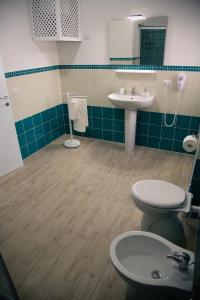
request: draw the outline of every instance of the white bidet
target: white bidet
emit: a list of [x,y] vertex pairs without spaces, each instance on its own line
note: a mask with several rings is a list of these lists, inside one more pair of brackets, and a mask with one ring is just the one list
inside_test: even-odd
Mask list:
[[[135,290],[141,294],[146,294],[146,299],[150,299],[150,294],[159,295],[158,299],[162,299],[164,298],[159,296],[164,295],[170,299],[189,299],[192,289],[193,283],[194,261],[194,253],[179,247],[173,244],[167,240],[153,233],[141,231],[129,231],[131,232],[126,232],[116,237],[112,242],[110,248],[110,254],[113,265],[121,277]],[[184,255],[190,259],[190,261],[185,261],[184,270],[181,269],[181,265],[175,259],[171,259],[174,253],[182,253],[179,255]]]

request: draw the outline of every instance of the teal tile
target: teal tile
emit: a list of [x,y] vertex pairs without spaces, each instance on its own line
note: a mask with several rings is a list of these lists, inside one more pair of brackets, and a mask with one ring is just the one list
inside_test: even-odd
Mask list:
[[142,123],[137,123],[136,132],[136,134],[141,135],[148,135],[148,127],[149,125],[145,123],[144,124]]
[[87,127],[86,130],[85,134],[84,132],[83,135],[83,136],[88,137],[93,137],[93,132],[92,128]]
[[114,127],[114,123],[113,120],[109,119],[103,119],[103,129],[107,130],[111,130],[112,131]]
[[49,113],[50,119],[53,119],[57,117],[57,112],[56,107],[53,107],[49,109]]
[[102,135],[103,133],[101,129],[94,129],[93,127],[93,137],[98,139],[102,139]]
[[63,126],[65,127],[65,133],[68,134],[70,133],[70,128],[68,124]]
[[21,148],[26,145],[26,141],[25,134],[23,133],[19,135],[18,134],[18,139],[20,147]]
[[50,132],[51,130],[51,125],[50,121],[47,121],[47,122],[43,124],[43,128],[44,134],[46,134]]
[[43,136],[44,134],[43,126],[41,125],[38,126],[34,128],[35,132],[36,139],[37,139]]
[[88,118],[88,127],[92,128],[92,118]]
[[176,141],[176,139],[173,143],[173,148],[172,148],[174,152],[178,152],[185,153],[185,149],[184,151],[182,144],[182,141]]
[[90,119],[92,116],[92,107],[91,106],[87,106],[88,116]]
[[58,125],[60,126],[64,125],[64,116],[62,115],[63,116],[59,116],[58,119]]
[[68,115],[68,105],[67,104],[63,104],[63,113],[64,115]]
[[167,139],[161,139],[160,144],[160,149],[162,149],[172,151],[173,144],[173,140]]
[[52,135],[53,134],[49,133],[45,135],[45,143],[48,144],[52,142],[53,140]]
[[63,115],[63,104],[59,104],[61,105],[57,105],[56,108],[57,115],[58,117]]
[[23,119],[23,123],[24,131],[27,131],[33,128],[33,121],[32,117],[28,117],[28,118]]
[[64,115],[64,124],[69,125],[69,119],[68,115]]
[[20,149],[22,157],[22,159],[24,159],[28,157],[29,155],[28,149],[27,145],[25,146]]
[[124,143],[125,142],[125,138],[124,133],[120,132],[114,132],[114,140],[115,142]]
[[191,118],[192,117],[188,116],[179,115],[177,116],[176,127],[180,128],[184,128],[189,129]]
[[114,109],[114,119],[119,120],[124,120],[124,110],[122,109],[116,109],[118,108]]
[[103,107],[103,118],[108,119],[109,119],[113,120],[114,118],[114,109],[112,108]]
[[52,136],[53,140],[57,139],[60,135],[59,129],[56,129],[52,131]]
[[147,143],[148,147],[155,148],[159,148],[160,140],[160,138],[156,137],[148,137],[148,139]]
[[137,122],[140,123],[149,123],[150,113],[148,112],[143,111],[139,111],[137,117]]
[[19,121],[15,123],[16,131],[18,135],[24,132],[23,121]]
[[39,114],[36,114],[32,116],[34,128],[35,127],[39,125],[43,122],[42,121],[41,113],[37,113]]
[[174,127],[170,127],[162,126],[161,135],[162,138],[173,139],[174,135],[175,128]]
[[161,126],[155,125],[149,125],[149,131],[148,135],[154,137],[160,137],[161,131]]
[[106,140],[113,141],[114,137],[114,135],[113,131],[107,130],[103,130],[103,139]]
[[114,120],[114,131],[124,132],[124,121],[116,120]]
[[188,134],[188,129],[179,128],[175,128],[175,132],[174,139],[177,140],[183,140]]
[[95,118],[102,118],[102,111],[103,111],[102,107],[98,107],[94,106],[92,108],[92,117]]
[[145,146],[147,146],[147,138],[149,138],[145,135],[136,135],[136,145]]
[[51,125],[51,129],[53,130],[58,128],[58,119],[56,118],[54,119],[53,119],[50,121]]
[[44,110],[46,111],[41,112],[42,121],[43,123],[47,122],[50,118],[49,114],[49,110]]
[[27,145],[28,147],[28,151],[30,155],[37,151],[38,150],[36,141],[34,141],[32,142]]
[[34,130],[32,129],[30,130],[25,133],[27,145],[28,144],[32,142],[36,139]]
[[59,127],[59,131],[60,135],[61,136],[65,134],[65,129],[64,125],[63,125]]
[[190,129],[199,130],[200,124],[200,117],[193,117],[191,118]]
[[162,123],[162,115],[161,113],[151,112],[150,113],[150,118],[149,123],[152,124],[157,125],[161,125]]
[[45,139],[44,135],[43,137],[40,137],[40,138],[36,140],[37,144],[37,148],[40,149],[46,145]]
[[100,118],[93,118],[92,121],[92,127],[96,129],[102,129],[103,124],[102,123],[102,119]]

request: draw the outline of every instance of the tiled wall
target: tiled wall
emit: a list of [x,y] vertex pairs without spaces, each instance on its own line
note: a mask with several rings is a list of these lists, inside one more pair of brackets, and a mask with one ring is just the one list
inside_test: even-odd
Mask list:
[[63,103],[52,108],[46,110],[24,119],[15,123],[20,147],[22,156],[23,160],[24,159],[46,145],[52,142],[52,141],[65,133],[64,120],[64,108]]
[[[200,118],[187,116],[178,115],[175,124],[172,128],[165,127],[162,120],[163,114],[159,113],[141,111],[143,112],[138,112],[137,120],[136,143],[138,145],[168,150],[178,152],[184,152],[182,145],[183,138],[189,134],[197,134],[200,122]],[[24,119],[20,121],[16,122],[16,128],[22,155],[23,159],[27,157],[52,141],[65,133],[69,133],[68,109],[66,104],[61,104]],[[125,138],[124,129],[124,110],[120,109],[103,107],[89,106],[88,107],[89,126],[84,134],[74,132],[74,134],[117,142],[124,143]],[[167,121],[172,122],[173,115],[167,114]]]
[[[147,112],[142,111],[138,113],[137,119],[136,144],[138,145],[168,150],[178,152],[185,152],[182,146],[182,142],[185,136],[192,134],[197,134],[200,122],[200,118],[187,116],[178,115],[174,126],[170,128],[163,125],[163,113]],[[86,132],[85,136],[124,143],[124,110],[120,109],[91,106],[88,107],[89,119],[89,126]],[[172,122],[173,116],[172,114],[167,114],[167,122]]]
[[[139,112],[137,123],[136,142],[139,145],[146,146],[154,148],[158,148],[178,152],[185,152],[182,146],[183,139],[188,135],[194,134],[198,134],[198,130],[200,123],[200,117],[194,117],[181,115],[177,115],[175,123],[173,127],[166,127],[163,122],[164,115],[162,113],[148,112]],[[173,114],[167,114],[166,120],[168,124],[172,123],[174,116]]]

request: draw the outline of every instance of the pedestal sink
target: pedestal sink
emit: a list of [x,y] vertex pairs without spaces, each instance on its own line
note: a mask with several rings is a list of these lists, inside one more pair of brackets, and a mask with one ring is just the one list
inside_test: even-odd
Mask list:
[[134,149],[135,147],[136,124],[137,114],[137,110],[141,110],[149,107],[153,104],[154,96],[152,95],[144,95],[140,94],[130,95],[122,95],[117,93],[113,93],[108,96],[108,98],[112,104],[118,108],[125,109],[125,147],[126,151],[130,151]]

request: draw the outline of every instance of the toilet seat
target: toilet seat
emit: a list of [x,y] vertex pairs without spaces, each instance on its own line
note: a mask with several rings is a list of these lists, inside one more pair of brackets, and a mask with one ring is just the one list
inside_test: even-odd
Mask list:
[[137,200],[146,205],[149,206],[157,208],[175,208],[179,207],[184,203],[186,196],[186,195],[185,191],[181,188],[171,183],[165,181],[159,180],[143,180],[136,182],[132,187],[132,194],[136,199]]

